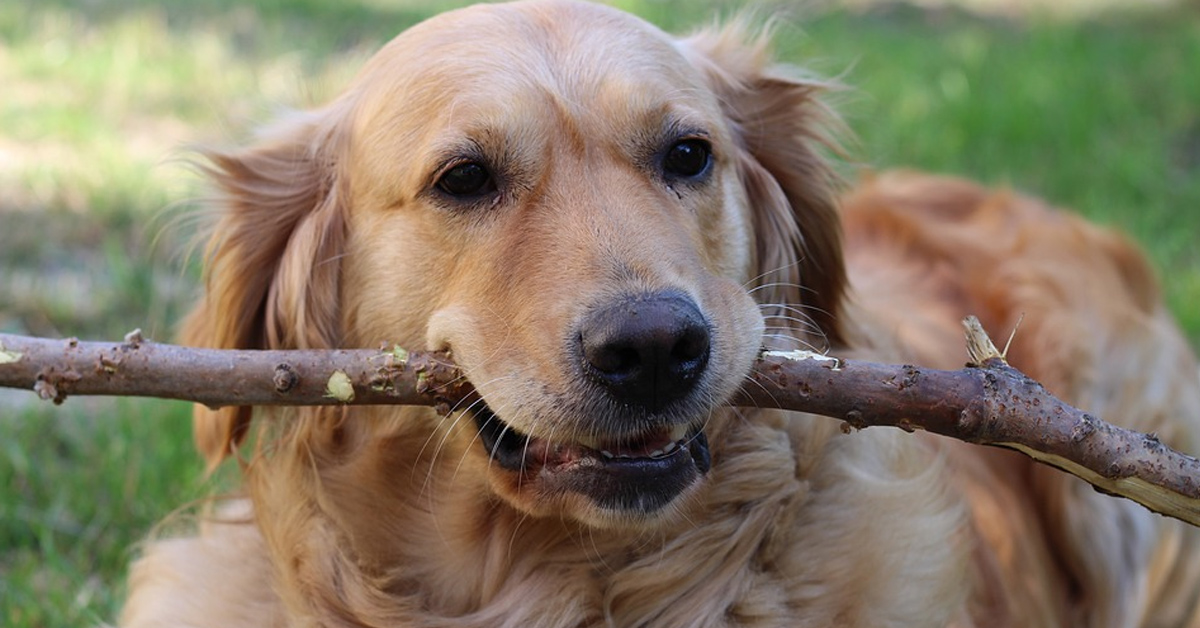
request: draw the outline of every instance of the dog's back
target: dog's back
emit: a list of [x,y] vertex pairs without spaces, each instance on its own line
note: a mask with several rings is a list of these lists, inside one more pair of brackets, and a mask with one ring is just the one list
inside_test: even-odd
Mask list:
[[[968,181],[911,172],[892,172],[870,177],[845,199],[843,211],[854,297],[871,322],[871,328],[899,345],[896,358],[953,370],[967,360],[959,321],[965,313],[976,314],[999,342],[1016,330],[1007,354],[1010,362],[1068,402],[1124,427],[1155,434],[1180,451],[1196,452],[1200,437],[1200,386],[1195,359],[1162,302],[1154,275],[1140,251],[1119,235],[1015,192],[990,190]],[[943,442],[972,506],[973,527],[991,551],[978,553],[980,576],[988,580],[981,615],[998,619],[1011,609],[1023,609],[1044,618],[1042,625],[1113,626],[1187,626],[1200,624],[1196,606],[1200,539],[1193,527],[1152,514],[1135,503],[1099,494],[1083,482],[1009,452]]]

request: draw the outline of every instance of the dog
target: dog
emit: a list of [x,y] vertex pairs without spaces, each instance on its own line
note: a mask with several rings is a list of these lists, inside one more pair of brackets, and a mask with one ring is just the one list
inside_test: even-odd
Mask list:
[[197,410],[195,441],[212,466],[233,456],[241,465],[243,496],[219,502],[190,535],[153,540],[132,567],[122,626],[300,627],[1043,627],[1200,626],[1200,559],[1196,531],[1010,452],[879,427],[846,434],[835,420],[775,410],[727,407],[762,348],[807,348],[843,356],[957,369],[966,361],[959,320],[975,313],[989,330],[1010,330],[1025,316],[1008,353],[1011,362],[1070,402],[1187,451],[1196,451],[1200,403],[1196,361],[1163,305],[1148,263],[1125,238],[1025,195],[946,177],[903,171],[870,174],[846,192],[830,162],[838,121],[821,96],[828,86],[773,63],[766,37],[739,23],[678,39],[616,9],[570,0],[529,0],[451,11],[410,28],[375,55],[343,94],[321,109],[286,117],[245,149],[208,154],[210,174],[223,199],[207,254],[206,292],[185,325],[185,343],[200,347],[272,349],[399,346],[451,352],[482,399],[446,412],[413,406]]

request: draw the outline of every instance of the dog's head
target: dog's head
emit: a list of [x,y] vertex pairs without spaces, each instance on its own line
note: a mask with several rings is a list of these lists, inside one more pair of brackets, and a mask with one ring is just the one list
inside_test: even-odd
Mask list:
[[[411,348],[448,349],[481,393],[483,401],[429,425],[470,442],[467,455],[485,458],[490,489],[524,513],[562,516],[597,525],[654,519],[696,488],[711,466],[705,424],[739,387],[763,341],[779,333],[816,346],[839,340],[837,316],[844,280],[831,173],[818,153],[822,136],[818,85],[789,77],[770,66],[761,38],[748,42],[739,27],[678,40],[627,14],[583,2],[536,0],[455,11],[414,26],[380,50],[341,97],[322,110],[288,119],[247,150],[212,156],[214,178],[229,200],[210,249],[207,297],[189,322],[189,342],[230,348],[376,347],[383,340]],[[200,414],[196,435],[210,458],[222,458],[246,430],[248,409]]]

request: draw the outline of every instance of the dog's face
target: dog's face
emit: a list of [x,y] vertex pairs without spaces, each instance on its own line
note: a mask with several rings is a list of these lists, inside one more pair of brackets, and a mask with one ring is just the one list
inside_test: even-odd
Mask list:
[[[806,143],[814,134],[801,131],[812,86],[748,74],[761,62],[751,50],[721,66],[715,58],[730,41],[681,42],[615,9],[573,2],[535,2],[479,7],[442,15],[402,34],[374,57],[342,99],[300,124],[303,139],[286,138],[248,156],[218,158],[219,180],[237,197],[244,197],[252,158],[304,154],[318,181],[307,185],[289,238],[261,255],[274,270],[260,288],[235,286],[239,300],[265,312],[261,321],[217,335],[219,344],[285,346],[377,346],[381,341],[450,351],[480,392],[483,401],[438,422],[444,438],[466,439],[468,455],[484,458],[490,489],[526,514],[559,516],[602,527],[660,519],[699,485],[712,464],[704,427],[738,387],[763,341],[764,321],[750,288],[761,284],[768,304],[799,308],[804,267],[824,265],[829,289],[809,281],[803,285],[824,294],[813,311],[830,317],[841,287],[837,237],[824,168]],[[743,114],[798,116],[782,128],[746,130]],[[835,335],[832,325],[814,325],[790,334]],[[234,198],[245,214],[269,203]],[[214,267],[231,264],[217,244]],[[279,164],[273,182],[289,176]]]
[[701,75],[666,38],[628,17],[599,7],[567,8],[581,19],[561,20],[562,7],[534,5],[451,14],[421,25],[393,42],[367,68],[350,153],[352,180],[346,283],[370,288],[345,295],[350,343],[367,344],[404,335],[406,343],[450,350],[485,400],[468,411],[478,432],[475,454],[492,456],[488,471],[494,490],[531,514],[565,513],[590,522],[655,514],[694,487],[710,465],[703,425],[713,407],[734,393],[760,345],[762,319],[744,287],[752,258],[746,199],[732,162],[733,140],[719,106]]

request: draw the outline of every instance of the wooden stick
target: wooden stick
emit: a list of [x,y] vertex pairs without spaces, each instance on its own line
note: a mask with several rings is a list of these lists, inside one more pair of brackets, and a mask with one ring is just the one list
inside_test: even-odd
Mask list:
[[[972,363],[962,370],[950,371],[840,359],[807,352],[765,352],[755,364],[748,383],[732,403],[736,405],[778,408],[843,419],[849,429],[891,425],[908,431],[923,430],[977,444],[1010,448],[1084,479],[1103,492],[1130,498],[1153,511],[1200,526],[1200,460],[1168,448],[1155,437],[1116,427],[1059,400],[1034,381],[1008,365],[973,318],[966,321]],[[0,386],[30,389],[59,404],[69,395],[145,396],[193,401],[209,406],[371,404],[430,405],[444,412],[462,402],[470,402],[478,395],[446,354],[386,349],[374,350],[251,351],[195,349],[147,342],[135,331],[121,343],[52,340],[0,334]]]
[[474,390],[446,354],[433,352],[408,352],[398,348],[374,350],[294,350],[272,351],[200,349],[148,342],[135,330],[121,343],[80,341],[76,339],[57,340],[0,334],[0,387],[32,389],[42,398],[58,404],[71,395],[137,396],[192,401],[214,408],[224,406],[370,404],[434,406],[474,398]]

